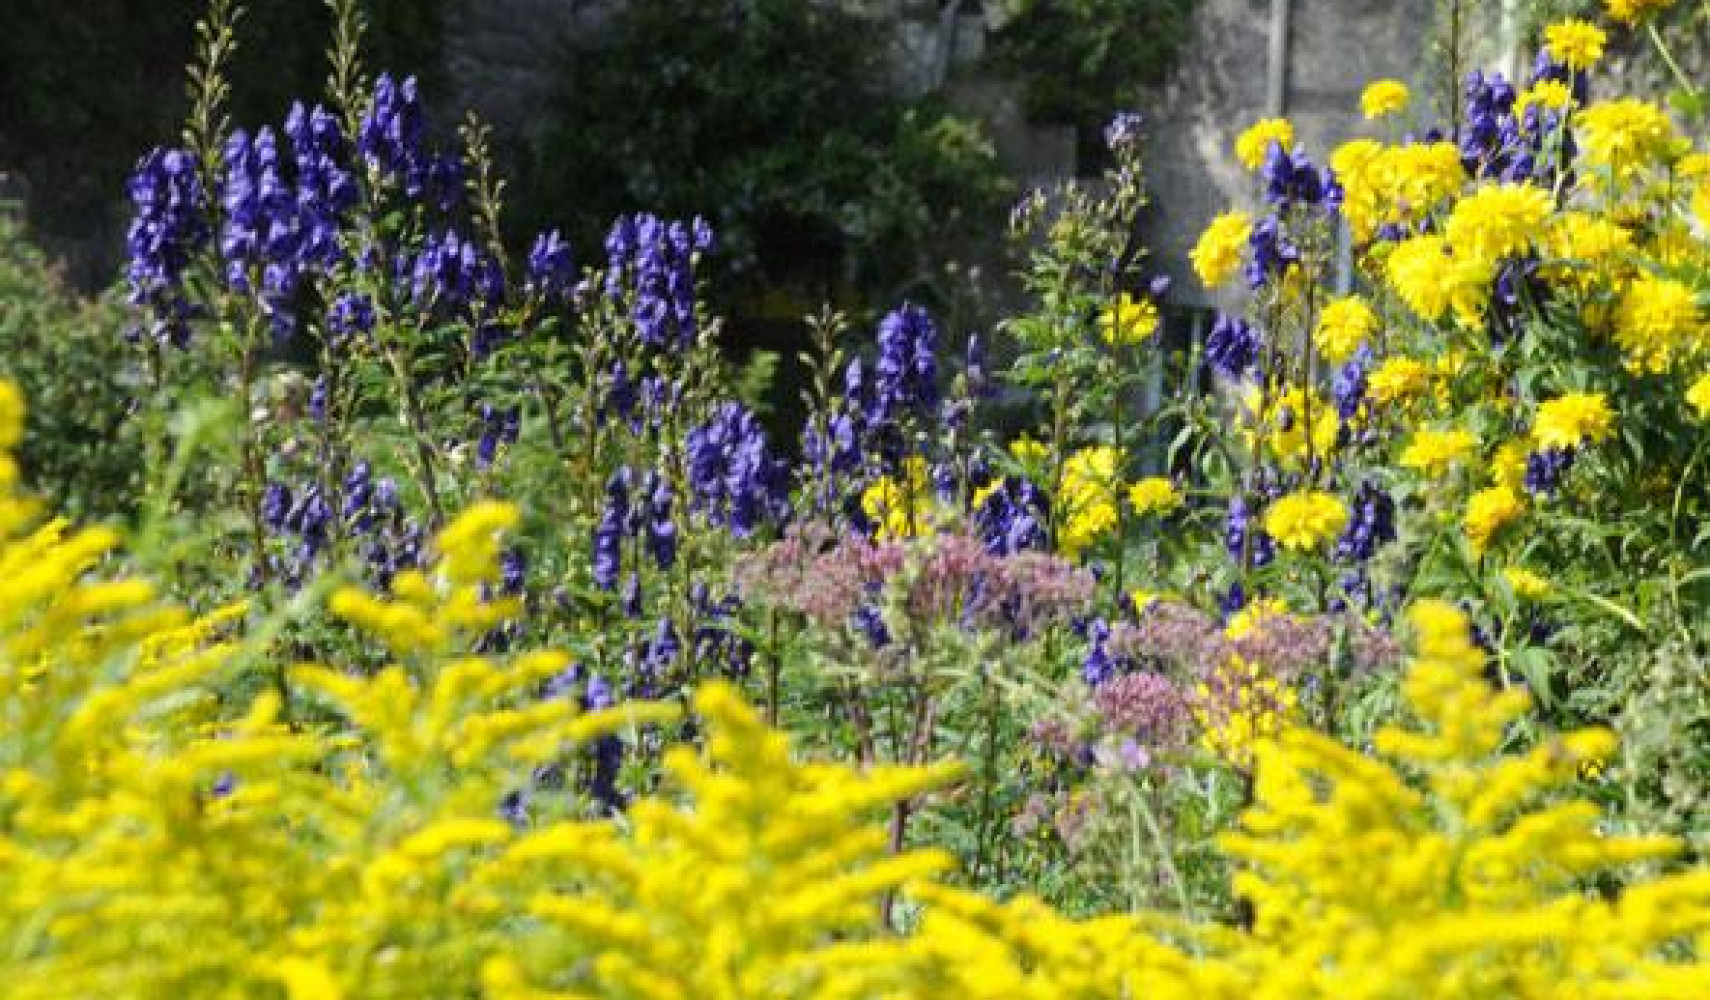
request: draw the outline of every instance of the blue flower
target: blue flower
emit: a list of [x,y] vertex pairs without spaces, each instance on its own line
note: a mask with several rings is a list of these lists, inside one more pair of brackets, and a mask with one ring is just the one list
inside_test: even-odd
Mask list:
[[1267,565],[1275,558],[1275,542],[1261,527],[1254,523],[1256,512],[1245,497],[1237,496],[1231,499],[1226,518],[1225,545],[1230,557],[1240,560],[1248,548],[1248,537],[1251,533],[1251,565],[1258,568]]
[[646,547],[660,570],[669,570],[674,564],[677,552],[677,528],[672,516],[674,497],[670,486],[661,478],[653,477],[653,484],[647,499],[647,518],[644,527]]
[[410,76],[399,85],[390,74],[382,73],[376,81],[372,98],[359,130],[358,148],[370,167],[385,176],[399,176],[420,160],[423,123],[416,77]]
[[1112,152],[1119,153],[1137,146],[1141,139],[1144,119],[1140,112],[1124,111],[1116,114],[1107,124],[1104,131],[1104,138],[1106,145]]
[[194,157],[182,149],[155,149],[143,157],[128,180],[127,189],[135,211],[127,232],[126,245],[129,259],[126,274],[131,304],[148,308],[154,317],[148,334],[158,343],[186,347],[193,308],[183,293],[183,277],[193,254],[207,244],[211,232],[203,211],[203,188]]
[[480,408],[481,431],[477,445],[477,467],[483,470],[491,466],[501,444],[514,444],[520,436],[520,407],[498,409],[487,403],[483,403]]
[[1369,368],[1373,360],[1373,355],[1368,345],[1361,344],[1350,358],[1338,368],[1332,383],[1333,397],[1341,424],[1341,432],[1346,433],[1350,422],[1358,413],[1367,391]]
[[755,647],[732,627],[742,605],[735,593],[727,593],[722,600],[712,601],[710,589],[698,580],[691,589],[690,604],[694,616],[693,651],[695,664],[715,664],[728,676],[743,677],[748,671]]
[[501,578],[501,587],[503,592],[510,595],[517,595],[524,591],[528,566],[526,557],[520,549],[511,548],[502,553],[500,558]]
[[1047,546],[1046,520],[1047,504],[1045,496],[1034,484],[1022,477],[1010,476],[1005,478],[998,488],[990,492],[973,512],[973,519],[986,551],[994,555],[1009,555],[1028,550],[1044,550]]
[[343,497],[341,517],[351,524],[355,530],[365,532],[372,526],[373,516],[370,506],[376,496],[370,463],[359,460],[346,477],[343,487]]
[[606,497],[600,520],[595,529],[593,541],[593,581],[601,590],[615,590],[622,563],[621,550],[630,511],[630,475],[627,467],[615,471],[606,483]]
[[1395,540],[1397,536],[1394,520],[1396,506],[1389,494],[1370,482],[1364,482],[1354,498],[1350,519],[1336,546],[1336,557],[1347,561],[1362,562],[1368,561],[1379,547]]
[[1094,619],[1087,624],[1088,648],[1082,663],[1082,678],[1089,687],[1099,687],[1119,672],[1119,662],[1108,652],[1107,643],[1110,636],[1110,628],[1103,619]]
[[635,418],[638,399],[637,387],[630,378],[626,364],[621,359],[613,361],[606,379],[607,386],[603,403],[598,412],[598,416],[602,424],[608,414],[614,415],[630,424],[632,431],[639,431],[641,425]]
[[496,261],[477,246],[448,228],[443,233],[427,235],[415,255],[402,255],[399,259],[400,277],[407,281],[411,303],[424,312],[439,308],[456,313],[477,305],[493,308],[502,301],[504,294],[503,274]]
[[681,352],[693,344],[698,336],[695,265],[697,257],[712,245],[712,231],[703,220],[697,219],[691,224],[664,220],[646,213],[617,219],[606,238],[607,266],[605,278],[607,297],[628,302],[629,314],[642,341],[652,347]]
[[854,613],[852,624],[856,630],[863,634],[874,649],[881,649],[891,644],[892,638],[879,609],[875,605],[868,604],[860,606]]
[[337,118],[319,106],[307,111],[300,101],[290,108],[284,130],[291,143],[296,167],[296,197],[300,238],[298,250],[302,265],[327,270],[343,260],[343,251],[339,242],[340,225],[345,214],[358,203],[359,191],[355,178],[345,165],[345,144]]
[[1290,154],[1279,143],[1272,143],[1261,168],[1261,177],[1265,186],[1265,197],[1280,213],[1297,204],[1312,207],[1324,206],[1334,211],[1340,206],[1342,194],[1340,186],[1329,169],[1315,166],[1301,148]]
[[1254,225],[1249,235],[1249,253],[1244,265],[1244,271],[1249,287],[1257,289],[1273,276],[1280,278],[1288,267],[1299,260],[1299,248],[1287,237],[1277,216],[1270,214]]
[[872,402],[867,417],[875,425],[889,422],[911,411],[929,415],[936,407],[938,400],[936,347],[937,337],[936,326],[923,308],[906,304],[886,315],[880,323]]
[[292,506],[292,494],[287,486],[278,482],[269,482],[265,488],[261,505],[261,513],[264,526],[276,533],[284,528],[286,518]]
[[574,276],[574,268],[570,245],[563,240],[558,230],[537,236],[528,256],[527,279],[525,288],[528,293],[543,299],[560,301],[568,298]]
[[1562,481],[1575,463],[1576,451],[1572,448],[1547,448],[1529,454],[1523,480],[1524,490],[1535,495],[1551,496],[1558,491]]
[[304,265],[302,252],[304,236],[297,192],[283,180],[275,136],[270,128],[264,127],[253,135],[239,128],[228,137],[224,150],[225,177],[222,198],[225,218],[220,240],[220,251],[226,267],[226,282],[234,291],[254,295],[263,315],[267,316],[276,337],[286,337],[294,328],[293,300]]
[[346,292],[339,295],[327,311],[326,328],[332,344],[338,346],[345,344],[352,337],[359,334],[365,335],[373,330],[376,322],[376,314],[372,300],[365,292]]
[[712,524],[728,528],[736,537],[746,537],[766,522],[781,524],[789,515],[789,464],[771,455],[763,428],[749,410],[738,402],[724,402],[709,421],[691,430],[685,440],[692,508]]
[[1253,368],[1258,359],[1260,347],[1259,335],[1254,327],[1243,319],[1220,312],[1205,342],[1206,357],[1217,371],[1230,378],[1239,378]]

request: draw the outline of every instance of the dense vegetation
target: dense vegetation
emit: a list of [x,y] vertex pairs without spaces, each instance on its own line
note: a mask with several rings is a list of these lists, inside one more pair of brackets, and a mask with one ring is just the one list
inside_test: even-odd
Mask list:
[[[9,230],[0,289],[10,380],[0,386],[0,972],[16,997],[916,997],[1693,998],[1710,995],[1710,871],[1703,866],[1710,753],[1710,154],[1690,137],[1704,121],[1598,88],[1606,47],[1671,4],[1609,0],[1606,19],[1550,22],[1525,80],[1467,76],[1459,125],[1446,130],[1395,80],[1366,87],[1359,132],[1329,152],[1304,149],[1287,120],[1257,121],[1230,151],[1254,175],[1254,201],[1211,219],[1191,258],[1200,281],[1240,299],[1184,357],[1163,357],[1160,283],[1132,238],[1144,202],[1144,121],[1120,113],[1104,132],[1112,167],[1098,183],[1029,194],[1011,214],[1028,304],[988,336],[944,329],[928,308],[901,301],[869,333],[829,307],[810,316],[806,419],[789,444],[764,430],[754,407],[776,395],[761,367],[731,368],[702,285],[721,234],[706,218],[626,214],[577,255],[556,229],[508,251],[501,188],[478,125],[440,143],[415,81],[373,68],[355,4],[337,5],[328,94],[270,124],[238,118],[226,84],[244,40],[221,2],[202,25],[184,144],[148,152],[131,178],[126,303],[70,308]],[[998,389],[1023,398],[1024,432],[999,436],[986,417]]]

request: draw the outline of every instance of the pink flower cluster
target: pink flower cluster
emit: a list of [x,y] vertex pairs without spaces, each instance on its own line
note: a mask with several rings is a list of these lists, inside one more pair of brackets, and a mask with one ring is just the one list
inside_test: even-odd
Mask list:
[[1091,573],[1051,554],[1027,551],[1009,555],[991,555],[979,538],[960,534],[877,542],[854,536],[838,536],[821,527],[795,528],[783,538],[738,564],[737,581],[749,599],[797,612],[824,628],[844,627],[861,608],[879,601],[895,601],[911,619],[922,624],[959,623],[974,629],[1004,629],[1022,637],[1067,622],[1090,604],[1096,584]]

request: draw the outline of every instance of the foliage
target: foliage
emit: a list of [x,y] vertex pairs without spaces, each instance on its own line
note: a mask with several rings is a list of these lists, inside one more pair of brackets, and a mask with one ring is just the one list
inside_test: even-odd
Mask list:
[[997,66],[1022,80],[1025,113],[1031,121],[1075,126],[1085,135],[1096,135],[1113,105],[1122,106],[1138,101],[1140,87],[1158,83],[1187,37],[1194,0],[1004,0],[1004,21],[993,42],[993,55]]
[[932,279],[944,252],[984,226],[1008,191],[989,142],[975,124],[927,101],[906,102],[891,93],[885,41],[892,26],[884,16],[852,5],[742,0],[694,4],[639,0],[621,6],[601,33],[571,44],[557,62],[556,93],[518,182],[519,203],[534,215],[523,221],[539,228],[547,211],[581,241],[592,240],[614,216],[643,208],[669,216],[707,215],[722,233],[721,251],[750,304],[764,292],[802,302],[848,295],[887,298]]
[[[513,507],[477,504],[440,534],[436,569],[398,577],[390,600],[347,589],[332,604],[385,644],[398,661],[369,675],[297,665],[288,680],[332,712],[319,720],[290,720],[276,691],[233,705],[214,697],[218,675],[244,656],[277,657],[237,628],[241,604],[195,621],[155,602],[147,585],[85,577],[113,536],[34,524],[7,457],[0,509],[8,583],[0,620],[4,840],[7,979],[18,997],[267,995],[317,997],[405,995],[423,989],[483,997],[840,996],[1279,996],[1525,995],[1570,985],[1582,996],[1678,995],[1710,985],[1710,968],[1669,958],[1660,945],[1710,928],[1710,886],[1703,873],[1636,882],[1615,904],[1564,892],[1582,872],[1670,853],[1669,839],[1599,837],[1586,802],[1528,803],[1613,747],[1606,732],[1575,733],[1518,756],[1492,756],[1526,699],[1489,691],[1463,618],[1443,605],[1416,610],[1422,654],[1405,687],[1429,729],[1383,731],[1379,744],[1425,773],[1432,800],[1404,776],[1304,729],[1265,745],[1255,803],[1225,848],[1253,866],[1236,878],[1256,909],[1252,933],[1179,924],[1173,933],[1204,939],[1210,954],[1183,953],[1126,918],[1069,921],[1029,898],[1002,905],[932,884],[950,860],[937,851],[888,852],[884,833],[859,821],[873,807],[953,781],[955,768],[869,768],[801,763],[725,683],[708,684],[693,701],[708,730],[704,750],[672,749],[664,759],[669,790],[632,804],[627,828],[535,800],[519,810],[505,793],[577,747],[674,716],[664,705],[586,711],[537,687],[566,670],[565,656],[527,652],[503,662],[467,652],[473,639],[518,608],[484,599],[499,576],[499,531],[517,520]],[[906,887],[924,913],[912,935],[883,935],[879,896]],[[21,435],[20,398],[0,385],[0,445]],[[1349,844],[1380,867],[1350,879]]]
[[[184,145],[145,155],[130,179],[128,352],[106,376],[131,390],[141,469],[129,556],[113,532],[42,520],[19,491],[22,401],[0,387],[0,883],[0,960],[29,996],[627,996],[1692,997],[1705,993],[1710,897],[1702,867],[1706,497],[1710,160],[1663,109],[1634,98],[1591,99],[1605,29],[1588,22],[1552,25],[1526,86],[1474,76],[1457,127],[1435,132],[1397,80],[1367,88],[1365,132],[1316,163],[1284,119],[1256,123],[1231,153],[1256,173],[1255,201],[1219,215],[1192,257],[1200,281],[1243,286],[1200,344],[1176,346],[1133,222],[1145,203],[1143,121],[1123,113],[1107,127],[1107,175],[1029,196],[1013,215],[1028,302],[991,336],[945,328],[927,307],[902,301],[864,337],[829,306],[813,318],[799,462],[790,462],[747,403],[769,362],[733,372],[704,283],[720,234],[706,219],[621,215],[580,267],[558,229],[512,253],[504,188],[478,122],[440,142],[416,81],[370,70],[355,4],[336,6],[331,106],[294,105],[277,128],[234,118],[227,75],[249,38],[219,2],[203,20]],[[19,309],[55,320],[24,254]],[[1015,437],[990,426],[1000,387],[1017,400]],[[1335,277],[1344,232],[1351,280]]]
[[26,479],[52,497],[58,507],[72,516],[97,519],[121,513],[139,491],[142,466],[132,409],[140,387],[130,381],[125,362],[129,351],[121,335],[129,320],[122,305],[109,298],[87,303],[65,288],[30,242],[18,218],[0,210],[0,352],[5,358],[4,371],[35,403],[30,414],[19,459]]
[[[106,218],[138,152],[172,133],[187,111],[180,99],[183,68],[192,58],[190,29],[206,4],[201,0],[171,0],[138,5],[120,0],[85,0],[74,5],[32,0],[13,0],[0,9],[0,91],[9,96],[0,108],[0,162],[29,178],[31,220],[47,232],[87,235],[98,230],[92,221]],[[240,57],[234,102],[244,118],[273,117],[296,95],[316,92],[328,73],[321,48],[331,23],[326,5],[318,2],[256,4],[246,17],[246,28],[257,41]],[[435,67],[443,25],[440,0],[370,0],[364,5],[373,28],[374,54],[382,63]]]

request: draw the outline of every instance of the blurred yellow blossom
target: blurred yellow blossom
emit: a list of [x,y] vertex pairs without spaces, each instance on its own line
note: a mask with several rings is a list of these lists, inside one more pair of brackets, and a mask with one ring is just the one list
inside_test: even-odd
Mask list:
[[1433,477],[1444,475],[1450,468],[1466,459],[1478,446],[1478,437],[1465,429],[1442,430],[1422,429],[1414,434],[1410,442],[1400,455],[1399,462],[1403,466]]
[[1340,499],[1323,491],[1307,490],[1287,495],[1276,501],[1267,511],[1264,521],[1264,530],[1286,548],[1297,550],[1311,550],[1340,534],[1347,524],[1348,510]]
[[1158,308],[1148,297],[1135,298],[1125,292],[1119,295],[1115,303],[1102,311],[1099,317],[1100,334],[1105,343],[1114,347],[1130,346],[1143,342],[1157,331],[1160,319]]
[[1675,0],[1605,0],[1605,6],[1610,18],[1628,25],[1634,25],[1674,6]]
[[1574,448],[1588,441],[1594,443],[1603,441],[1613,429],[1614,415],[1603,393],[1569,393],[1543,402],[1539,407],[1534,419],[1532,436],[1540,448]]
[[1398,355],[1386,359],[1368,378],[1368,391],[1374,401],[1380,404],[1392,404],[1422,395],[1430,387],[1430,371],[1425,364],[1416,359]]
[[1372,341],[1380,327],[1380,321],[1374,310],[1362,299],[1356,296],[1345,296],[1332,301],[1324,307],[1314,331],[1314,342],[1327,361],[1340,364],[1350,359],[1359,347]]
[[933,493],[926,461],[921,455],[910,455],[904,460],[901,476],[882,476],[864,490],[861,497],[862,511],[875,527],[875,537],[880,540],[928,536],[934,533]]
[[1618,303],[1615,315],[1614,340],[1626,352],[1626,365],[1635,372],[1661,373],[1669,370],[1678,359],[1704,350],[1706,341],[1706,324],[1700,315],[1694,291],[1690,286],[1676,280],[1645,274],[1631,282]]
[[1128,500],[1136,513],[1142,515],[1167,513],[1182,505],[1183,499],[1170,479],[1163,477],[1148,477],[1132,484],[1128,491]]
[[1541,111],[1562,112],[1574,103],[1571,89],[1559,80],[1544,79],[1536,82],[1522,90],[1516,97],[1514,108],[1516,116],[1524,118],[1528,111],[1535,109]]
[[1678,154],[1680,142],[1666,114],[1654,104],[1634,98],[1624,98],[1591,104],[1577,114],[1586,162],[1592,166],[1608,168],[1616,180],[1624,180],[1641,168],[1669,159]]
[[1710,420],[1710,371],[1698,377],[1689,388],[1686,394],[1686,401],[1696,412],[1700,420]]
[[1546,595],[1550,589],[1548,581],[1531,570],[1517,566],[1510,566],[1503,569],[1503,577],[1516,595],[1528,599],[1535,599]]
[[1393,79],[1386,79],[1371,82],[1363,90],[1360,99],[1362,114],[1368,119],[1375,119],[1397,113],[1406,108],[1410,97],[1409,91],[1405,84]]
[[1262,166],[1272,145],[1280,145],[1285,153],[1292,151],[1294,144],[1294,132],[1292,124],[1285,118],[1266,118],[1257,122],[1239,135],[1234,146],[1237,158],[1248,170],[1255,170]]
[[1246,212],[1232,211],[1220,215],[1211,222],[1189,254],[1196,274],[1207,289],[1214,289],[1224,284],[1239,270],[1243,253],[1251,231],[1251,218]]
[[1601,59],[1607,39],[1606,33],[1590,22],[1571,18],[1547,26],[1544,30],[1545,47],[1552,59],[1575,71],[1584,71]]
[[1118,525],[1117,494],[1122,456],[1118,450],[1109,446],[1093,446],[1073,452],[1064,462],[1060,493],[1056,509],[1059,513],[1056,529],[1058,550],[1072,559],[1110,533]]
[[1464,531],[1475,555],[1481,555],[1488,550],[1498,532],[1521,515],[1525,508],[1524,500],[1518,492],[1511,487],[1498,485],[1476,492],[1468,500],[1463,521]]

